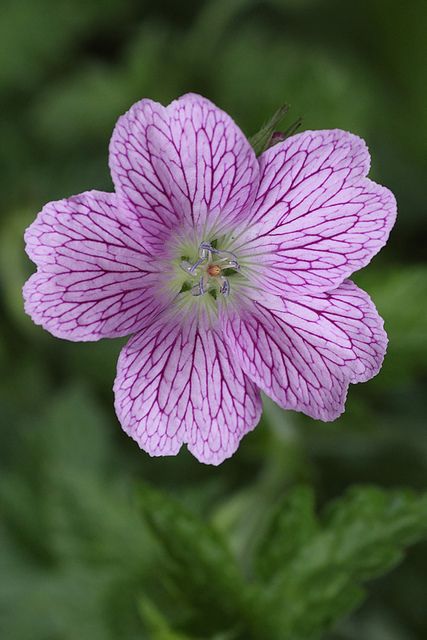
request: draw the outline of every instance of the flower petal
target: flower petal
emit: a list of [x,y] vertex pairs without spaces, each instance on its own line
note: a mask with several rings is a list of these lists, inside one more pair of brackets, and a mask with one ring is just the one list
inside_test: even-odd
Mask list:
[[301,411],[314,418],[327,421],[336,419],[343,411],[348,384],[368,380],[377,374],[381,366],[387,346],[387,337],[383,328],[383,322],[369,296],[350,281],[345,281],[334,291],[292,300],[270,297],[269,308],[255,301],[243,312],[236,312],[224,316],[224,331],[227,341],[231,344],[244,371],[263,391],[284,408]]
[[27,253],[39,267],[38,272],[31,277],[24,286],[25,309],[35,323],[41,325],[55,336],[70,340],[96,340],[100,338],[128,335],[138,329],[145,320],[157,312],[160,306],[160,297],[153,298],[156,276],[152,271],[150,259],[143,244],[142,231],[137,232],[126,222],[125,211],[117,209],[117,197],[113,194],[92,191],[47,204],[25,234]]
[[364,142],[356,136],[341,130],[309,131],[296,135],[266,151],[260,158],[261,179],[258,194],[253,208],[251,226],[244,232],[241,243],[246,245],[238,252],[247,252],[255,263],[254,278],[262,280],[263,286],[276,295],[291,293],[298,295],[331,290],[354,271],[366,265],[386,242],[396,217],[396,203],[391,191],[364,177],[369,169],[369,154]]
[[177,454],[182,443],[187,443],[188,449],[203,463],[218,464],[235,452],[241,438],[257,424],[261,411],[261,404],[258,390],[235,363],[229,349],[214,329],[200,326],[194,318],[182,324],[173,318],[161,324],[149,326],[131,339],[123,349],[119,359],[117,376],[114,387],[116,412],[124,430],[146,451],[153,456]]
[[254,151],[240,130],[230,117],[208,100],[195,94],[186,94],[166,107],[149,100],[143,100],[132,107],[118,122],[112,137],[110,148],[110,167],[117,193],[130,201],[141,220],[141,224],[152,236],[153,243],[160,247],[172,231],[188,224],[201,234],[214,228],[218,232],[231,226],[255,197],[259,171]]

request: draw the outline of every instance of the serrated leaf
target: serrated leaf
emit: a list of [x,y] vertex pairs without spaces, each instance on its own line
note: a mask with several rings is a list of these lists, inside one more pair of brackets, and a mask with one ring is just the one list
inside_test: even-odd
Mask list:
[[315,535],[319,525],[314,513],[314,493],[310,487],[300,487],[288,495],[272,517],[262,540],[262,546],[258,551],[255,561],[258,572],[264,579],[268,580],[274,576],[278,567],[291,561],[300,548],[311,538]]
[[141,505],[146,521],[165,555],[164,561],[166,576],[172,581],[175,591],[183,597],[191,608],[197,625],[197,621],[202,622],[201,630],[210,617],[212,610],[216,611],[216,621],[213,628],[204,628],[204,633],[219,633],[238,627],[250,628],[257,625],[256,602],[252,589],[246,584],[233,556],[222,538],[216,530],[167,495],[146,486],[142,491]]
[[[270,563],[260,565],[265,586],[264,603],[271,616],[273,633],[277,629],[294,640],[309,640],[318,638],[338,620],[359,605],[364,596],[362,584],[367,580],[387,572],[399,561],[405,548],[427,534],[427,496],[417,496],[409,492],[399,491],[386,491],[372,487],[361,487],[350,490],[347,495],[328,508],[324,518],[317,525],[304,517],[296,517],[304,502],[300,489],[284,501],[284,509],[291,505],[290,515],[283,514],[283,522],[274,533],[266,536],[261,551],[267,558],[270,553],[269,546],[275,547],[272,557],[276,559],[276,573]],[[289,533],[292,520],[295,526],[293,545],[289,543]],[[279,552],[281,535],[283,552],[281,561]]]
[[351,569],[353,576],[359,580],[367,580],[385,572],[398,562],[401,557],[403,549],[427,534],[427,495],[421,497],[409,491],[399,491],[387,492],[375,487],[356,487],[349,490],[345,497],[329,507],[327,511],[327,529],[345,534],[337,537],[334,552],[338,562],[346,562]]

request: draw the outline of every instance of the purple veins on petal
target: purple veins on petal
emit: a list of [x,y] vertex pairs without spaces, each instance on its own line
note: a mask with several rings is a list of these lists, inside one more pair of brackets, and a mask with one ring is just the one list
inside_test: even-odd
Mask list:
[[247,259],[257,263],[260,278],[271,293],[279,295],[300,295],[332,290],[353,272],[366,265],[386,242],[396,217],[396,201],[390,191],[365,177],[369,169],[370,157],[365,143],[358,137],[340,130],[306,131],[287,139],[264,152],[260,158],[261,177],[255,202],[244,230],[241,250]]
[[242,437],[257,425],[261,412],[260,389],[284,408],[301,411],[316,419],[333,420],[342,413],[349,384],[366,381],[378,373],[388,345],[383,323],[368,295],[346,278],[367,264],[386,242],[396,216],[396,203],[392,192],[368,179],[370,156],[363,140],[342,130],[307,131],[279,141],[257,158],[250,144],[232,118],[202,96],[186,94],[166,107],[150,100],[141,100],[117,121],[110,144],[110,165],[115,193],[91,191],[45,205],[25,234],[27,253],[38,268],[24,286],[25,309],[35,322],[59,338],[84,341],[133,335],[121,352],[114,389],[116,412],[124,430],[150,455],[175,455],[183,443],[203,463],[218,464],[235,452]]
[[195,318],[182,324],[175,320],[149,327],[134,337],[123,349],[119,359],[115,390],[117,413],[126,432],[144,449],[152,455],[167,455],[177,453],[182,443],[186,443],[191,452],[200,460],[207,463],[218,464],[235,452],[242,436],[256,425],[260,417],[261,407],[259,392],[256,387],[233,362],[232,353],[219,332],[205,325],[200,326]]
[[25,234],[28,255],[40,267],[24,286],[25,309],[35,322],[59,338],[77,341],[97,340],[102,337],[124,336],[136,330],[157,313],[164,304],[162,297],[155,295],[156,267],[146,249],[142,235],[135,232],[123,206],[118,207],[116,195],[91,191],[68,199],[47,204]]
[[366,381],[377,374],[382,364],[387,344],[387,337],[383,328],[383,322],[369,296],[350,281],[346,281],[333,291],[291,300],[272,297],[262,303],[252,302],[243,313],[235,312],[224,319],[223,328],[227,340],[234,345],[234,354],[245,372],[263,391],[284,408],[301,411],[314,418],[328,421],[336,418],[342,413],[349,383]]

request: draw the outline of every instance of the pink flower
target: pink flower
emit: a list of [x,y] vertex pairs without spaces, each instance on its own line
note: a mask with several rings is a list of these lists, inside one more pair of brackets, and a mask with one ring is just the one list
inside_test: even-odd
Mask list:
[[396,216],[396,202],[390,191],[366,178],[369,168],[369,153],[362,139],[341,130],[305,131],[269,148],[258,159],[246,138],[230,117],[202,96],[187,94],[165,107],[149,100],[140,101],[118,120],[110,145],[110,164],[115,193],[91,191],[46,205],[26,232],[27,253],[39,268],[24,286],[26,310],[35,321],[60,339],[86,341],[134,334],[121,353],[114,387],[116,412],[125,431],[150,455],[175,455],[184,442],[201,462],[218,464],[235,452],[242,437],[256,426],[261,414],[260,389],[282,407],[303,412],[316,419],[333,420],[342,413],[349,383],[364,382],[378,373],[388,344],[382,321],[368,295],[346,278],[367,264],[386,242]]

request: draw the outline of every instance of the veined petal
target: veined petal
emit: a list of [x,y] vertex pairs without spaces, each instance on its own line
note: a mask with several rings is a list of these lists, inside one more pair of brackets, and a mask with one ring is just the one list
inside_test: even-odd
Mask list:
[[260,417],[261,405],[258,389],[243,373],[220,334],[214,328],[200,326],[200,320],[187,318],[185,324],[172,319],[148,327],[132,338],[122,351],[119,359],[117,376],[114,387],[116,412],[124,430],[149,454],[155,456],[176,454],[184,442],[197,459],[205,463],[218,464],[235,452],[242,437],[256,425]]
[[396,204],[393,194],[386,188],[376,184],[365,177],[369,169],[369,154],[365,143],[358,137],[341,130],[306,131],[268,149],[260,158],[261,179],[257,196],[253,207],[249,229],[243,230],[238,250],[251,256],[255,265],[254,278],[262,280],[265,288],[276,295],[316,293],[333,289],[346,277],[367,264],[386,242],[396,217]]
[[387,346],[387,337],[383,327],[383,322],[369,296],[350,281],[346,281],[332,292],[288,300],[272,296],[268,301],[269,308],[257,302],[247,304],[245,311],[224,314],[224,333],[244,371],[263,391],[284,408],[301,411],[314,418],[327,421],[336,419],[343,411],[348,384],[365,381],[376,375],[381,366]]
[[152,140],[163,131],[167,133],[167,119],[165,106],[148,99],[143,99],[132,106],[117,122],[111,138],[109,160],[111,174],[118,197],[128,204],[153,245],[161,247],[170,232],[180,221],[180,216],[173,208],[169,195],[169,188],[164,186],[157,172],[155,164],[158,151]]
[[35,323],[41,325],[55,336],[70,340],[96,340],[103,337],[113,337],[127,335],[137,330],[146,320],[157,312],[162,300],[153,296],[157,277],[152,268],[150,260],[143,243],[142,231],[129,226],[125,211],[119,209],[115,194],[92,191],[47,204],[39,214],[36,220],[27,230],[25,235],[27,254],[40,268],[24,285],[25,309]]
[[257,189],[259,169],[253,149],[238,127],[230,117],[208,100],[195,94],[186,94],[166,107],[149,100],[143,100],[135,105],[119,120],[112,137],[110,148],[110,166],[117,194],[131,202],[145,230],[152,235],[152,244],[161,246],[172,230],[183,227],[202,233],[206,228],[220,230],[230,228],[253,201]]

